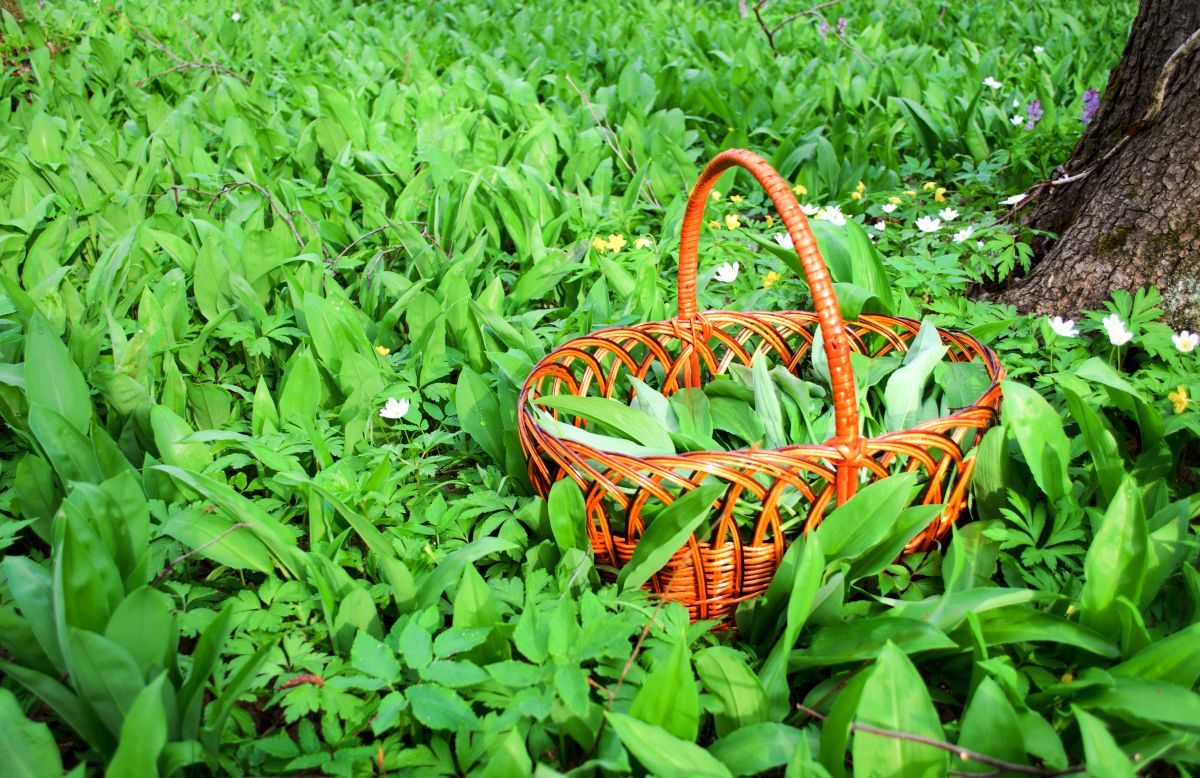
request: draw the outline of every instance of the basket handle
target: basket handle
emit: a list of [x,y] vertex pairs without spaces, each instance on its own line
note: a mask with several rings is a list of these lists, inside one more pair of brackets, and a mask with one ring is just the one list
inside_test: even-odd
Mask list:
[[837,447],[848,465],[838,467],[837,501],[840,505],[857,491],[857,466],[853,463],[862,457],[855,384],[847,335],[830,276],[807,220],[787,183],[763,158],[745,149],[728,149],[717,155],[703,170],[689,196],[681,231],[678,276],[679,320],[693,320],[697,318],[696,288],[699,238],[705,209],[712,188],[722,173],[733,166],[740,166],[752,174],[764,188],[774,204],[793,242],[813,298],[829,366],[835,413],[836,437],[826,443]]

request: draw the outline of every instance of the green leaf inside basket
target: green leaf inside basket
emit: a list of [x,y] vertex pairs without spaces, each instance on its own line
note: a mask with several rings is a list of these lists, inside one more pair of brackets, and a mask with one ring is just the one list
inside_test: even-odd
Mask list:
[[568,395],[555,395],[538,398],[534,403],[587,419],[617,434],[622,435],[648,448],[664,450],[674,454],[674,446],[666,429],[643,411],[606,398]]
[[726,488],[724,484],[715,483],[699,487],[678,498],[651,521],[637,544],[630,560],[621,570],[618,577],[618,585],[624,590],[636,589],[642,586],[670,560],[671,556],[683,546],[687,539],[712,511],[714,502]]

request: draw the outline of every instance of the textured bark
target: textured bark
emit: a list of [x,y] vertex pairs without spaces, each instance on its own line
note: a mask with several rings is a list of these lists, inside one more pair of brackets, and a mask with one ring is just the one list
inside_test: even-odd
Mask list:
[[1200,48],[1181,59],[1170,80],[1160,115],[1144,126],[1139,123],[1152,101],[1162,67],[1172,53],[1200,27],[1200,0],[1143,0],[1120,63],[1113,69],[1097,115],[1085,132],[1062,170],[1069,174],[1079,173],[1103,158],[1125,135],[1131,136],[1122,148],[1084,179],[1042,193],[1024,221],[1028,226],[1058,234],[1058,241],[1046,239],[1035,243],[1035,257],[1041,257],[1028,275],[1000,294],[999,300],[1042,313],[1070,313],[1099,306],[1114,290],[1156,285],[1161,290],[1168,320],[1180,325],[1200,326],[1200,103],[1197,93],[1200,82]]

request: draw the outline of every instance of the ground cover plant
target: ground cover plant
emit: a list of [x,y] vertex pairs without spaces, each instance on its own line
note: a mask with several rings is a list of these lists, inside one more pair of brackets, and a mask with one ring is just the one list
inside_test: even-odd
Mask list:
[[[23,22],[4,14],[0,37],[0,758],[21,775],[689,775],[1194,774],[1200,757],[1200,579],[1194,519],[1200,415],[1195,336],[1162,319],[1155,289],[1123,293],[1073,321],[1025,317],[971,294],[1028,263],[1030,234],[1007,222],[1004,202],[1046,174],[1080,134],[1128,29],[1134,5],[980,1],[942,5],[843,0],[764,34],[753,11],[729,2],[375,4],[201,5],[169,2],[25,4]],[[516,394],[535,361],[564,340],[601,327],[670,317],[679,227],[688,188],[707,159],[733,145],[759,151],[794,185],[832,270],[845,313],[890,312],[969,330],[997,351],[1009,373],[1002,422],[980,441],[971,504],[947,544],[899,559],[909,483],[894,477],[865,489],[790,550],[765,596],[738,609],[735,630],[714,630],[639,589],[653,558],[617,580],[590,561],[582,498],[567,482],[545,501],[533,496],[517,439]],[[700,306],[746,310],[808,309],[809,301],[771,206],[746,175],[729,172],[717,185],[701,250]],[[768,30],[802,8],[769,4]]]

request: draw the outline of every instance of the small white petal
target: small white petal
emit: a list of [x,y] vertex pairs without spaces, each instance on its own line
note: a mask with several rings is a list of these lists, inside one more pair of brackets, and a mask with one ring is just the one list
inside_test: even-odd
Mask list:
[[923,232],[931,233],[939,230],[941,226],[941,220],[930,217],[921,217],[916,220],[916,227]]
[[891,213],[895,211],[898,205],[894,203],[888,203],[880,206],[884,213]]
[[953,234],[953,241],[956,243],[962,243],[971,237],[973,233],[973,227],[968,226]]
[[1033,48],[1034,53],[1037,54],[1044,52],[1044,47],[1040,45],[1038,45]]
[[809,204],[801,204],[801,209],[804,214],[809,217],[815,216],[819,212],[820,208],[818,206]]
[[1014,98],[1012,102],[1012,107],[1015,108],[1019,108],[1020,104],[1019,100]]
[[872,225],[873,229],[883,232],[886,228],[886,222],[882,221],[878,221]]
[[1002,83],[991,76],[984,79],[983,84],[988,87],[992,89],[998,89],[1002,87]]
[[782,247],[786,249],[794,249],[794,243],[789,233],[784,232],[782,233],[777,233],[774,237],[775,241]]
[[239,22],[242,17],[239,12],[234,12],[231,16],[231,20],[234,22]]
[[402,418],[407,413],[410,408],[410,401],[407,399],[398,400],[389,396],[383,408],[380,409],[379,414],[382,418],[394,420]]
[[816,218],[826,220],[836,226],[844,226],[846,221],[843,212],[836,206],[826,206],[817,213]]
[[729,283],[736,280],[740,267],[738,262],[732,263],[724,263],[719,266],[714,276],[715,280],[724,283]]
[[1065,337],[1075,337],[1079,335],[1079,331],[1075,325],[1075,321],[1070,319],[1064,321],[1060,315],[1047,319],[1049,325],[1054,332],[1059,335]]
[[939,211],[939,216],[946,221],[953,221],[959,214],[954,208],[946,208]]
[[1025,117],[1018,114],[1019,115],[1014,115],[1010,118],[1010,122],[1015,126],[1021,126],[1026,121]]

